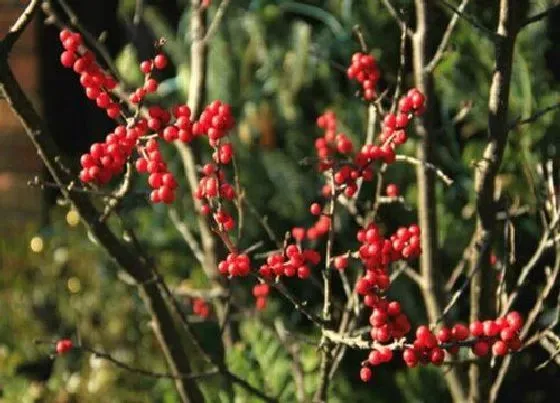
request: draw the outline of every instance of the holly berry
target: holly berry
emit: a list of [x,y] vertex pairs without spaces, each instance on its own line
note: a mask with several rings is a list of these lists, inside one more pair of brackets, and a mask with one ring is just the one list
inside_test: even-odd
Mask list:
[[73,342],[69,339],[62,339],[56,342],[55,349],[56,353],[60,355],[68,352],[73,349]]

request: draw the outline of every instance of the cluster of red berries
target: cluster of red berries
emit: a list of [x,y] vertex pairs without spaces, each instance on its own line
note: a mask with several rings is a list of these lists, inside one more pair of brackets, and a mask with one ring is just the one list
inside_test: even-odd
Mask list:
[[73,347],[73,342],[69,339],[61,339],[55,343],[55,352],[60,355],[68,352],[72,350],[74,346]]
[[388,113],[383,120],[382,131],[379,138],[381,143],[394,143],[398,145],[406,143],[407,137],[405,131],[406,127],[414,116],[419,116],[423,114],[425,110],[425,96],[417,89],[414,88],[409,90],[407,94],[400,99],[398,103],[398,112],[396,115],[392,113]]
[[380,76],[380,72],[375,59],[372,55],[358,52],[352,55],[351,64],[347,71],[348,78],[352,80],[356,80],[362,85],[364,99],[370,101],[376,97],[376,86]]
[[94,53],[86,49],[80,34],[66,30],[62,30],[58,36],[65,50],[61,53],[60,60],[62,65],[67,68],[71,68],[78,74],[80,74],[80,83],[84,87],[86,95],[90,100],[95,100],[98,107],[104,109],[109,117],[115,119],[120,116],[121,109],[118,103],[112,97],[110,91],[115,89],[117,85],[117,81],[109,74],[105,73],[97,63]]
[[394,301],[390,301],[380,298],[375,295],[370,294],[367,298],[367,306],[373,306],[372,312],[369,318],[371,328],[370,335],[372,340],[381,343],[386,343],[393,339],[399,339],[407,334],[410,330],[411,326],[407,316],[401,312],[400,302]]
[[[523,324],[523,319],[518,312],[514,311],[496,320],[476,321],[467,326],[463,324],[456,324],[451,328],[443,327],[434,333],[425,325],[417,327],[414,343],[406,345],[403,352],[403,360],[408,367],[412,368],[420,364],[427,364],[442,365],[447,353],[456,354],[461,347],[470,347],[473,353],[478,356],[484,356],[490,353],[497,356],[501,356],[521,348],[521,342],[519,338],[519,332]],[[387,350],[392,351],[387,347],[381,346],[371,351],[368,360],[364,362],[360,374],[361,379],[366,383],[371,377],[372,373],[368,365],[375,366],[391,360],[392,356]],[[393,316],[399,315],[400,309],[390,308],[391,304],[396,304],[392,302],[387,305],[387,315],[383,312],[374,312],[370,318],[370,323],[377,325],[385,321],[387,316],[391,315],[391,309]],[[372,334],[372,339],[381,343],[387,342],[391,338],[380,339],[378,335],[374,338]],[[403,337],[410,329],[410,325],[408,330],[398,337]]]
[[146,60],[140,63],[140,68],[141,72],[145,75],[144,83],[143,87],[137,89],[131,94],[129,98],[130,102],[134,104],[138,104],[143,101],[147,94],[154,93],[157,89],[159,84],[157,80],[152,77],[152,73],[154,69],[163,70],[167,65],[167,57],[161,53],[156,55],[153,59]]
[[247,276],[250,272],[251,268],[251,263],[249,257],[245,254],[239,254],[232,252],[228,254],[226,259],[219,262],[218,267],[219,273],[226,276],[235,277],[243,277]]
[[107,135],[104,143],[94,143],[90,148],[90,152],[82,155],[80,161],[82,168],[80,175],[80,180],[85,183],[94,183],[102,185],[108,183],[114,175],[120,174],[124,169],[125,164],[132,153],[140,136],[144,133],[141,128],[133,127],[128,129],[123,126],[117,126],[114,132]]
[[523,318],[518,312],[512,311],[504,317],[501,317],[494,321],[488,320],[482,322],[476,321],[470,324],[469,329],[472,336],[477,337],[478,341],[472,347],[475,354],[481,356],[485,355],[491,350],[494,355],[504,355],[511,351],[517,351],[521,347],[521,343],[519,339],[519,332],[523,324]]
[[263,310],[266,308],[267,302],[267,298],[269,294],[270,290],[269,286],[265,283],[259,283],[254,286],[252,292],[253,295],[256,299],[256,308],[259,310]]
[[[216,100],[206,107],[201,114],[198,122],[195,122],[193,126],[193,132],[197,135],[203,134],[208,136],[211,147],[215,147],[219,145],[219,140],[227,135],[229,130],[234,127],[235,121],[231,113],[231,109],[229,105],[225,104],[218,100]],[[217,162],[224,164],[228,164],[231,160],[223,161],[220,158]]]
[[192,302],[192,306],[193,312],[195,315],[200,317],[204,319],[208,318],[211,312],[211,308],[209,304],[202,298],[194,298]]
[[145,156],[137,159],[135,166],[139,173],[148,173],[148,184],[153,189],[150,195],[150,200],[154,203],[162,202],[168,204],[173,202],[175,198],[175,191],[177,183],[172,173],[167,170],[167,166],[162,157],[157,141],[154,139],[149,139],[144,147],[139,147],[140,154]]
[[306,249],[302,250],[299,246],[292,244],[286,247],[283,254],[274,254],[267,257],[267,261],[259,269],[259,273],[262,277],[270,279],[274,277],[286,276],[287,277],[292,277],[296,276],[301,279],[305,279],[309,277],[311,273],[310,266],[315,266],[320,262],[321,258],[320,254],[316,251],[312,249]]
[[348,136],[342,133],[336,134],[336,117],[333,111],[326,111],[324,114],[318,117],[316,123],[319,128],[324,129],[324,133],[323,137],[317,138],[315,141],[315,147],[317,155],[321,160],[325,160],[332,156],[337,152],[340,154],[345,155],[352,153],[353,149],[352,143]]

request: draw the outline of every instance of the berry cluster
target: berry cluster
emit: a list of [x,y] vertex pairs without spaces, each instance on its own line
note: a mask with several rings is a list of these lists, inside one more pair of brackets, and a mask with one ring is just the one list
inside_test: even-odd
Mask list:
[[275,254],[268,256],[266,263],[259,268],[259,273],[262,277],[270,279],[274,277],[286,276],[287,277],[292,277],[296,276],[301,279],[305,279],[309,277],[311,273],[310,266],[315,266],[320,262],[321,258],[320,254],[316,251],[312,249],[306,249],[302,250],[299,246],[292,244],[286,247],[283,254]]
[[405,335],[410,331],[411,326],[407,316],[401,312],[400,302],[394,301],[389,302],[385,299],[380,299],[374,294],[370,294],[365,302],[367,306],[373,305],[373,308],[369,320],[371,327],[370,335],[372,340],[381,343],[386,343],[393,339],[399,339]]
[[85,183],[94,183],[102,185],[108,183],[114,175],[120,174],[124,169],[125,164],[132,153],[140,136],[144,133],[143,128],[133,127],[128,129],[123,126],[117,126],[113,132],[107,135],[104,143],[95,143],[91,145],[90,152],[82,155],[80,161],[82,168],[80,175],[80,180]]
[[192,304],[193,313],[198,316],[204,319],[208,318],[211,312],[211,310],[210,306],[204,299],[200,298],[194,298]]
[[[461,347],[470,347],[473,353],[478,356],[485,356],[491,351],[493,355],[500,356],[520,349],[521,345],[519,338],[519,332],[523,324],[523,319],[518,312],[514,311],[496,320],[476,321],[467,326],[463,324],[456,324],[451,328],[443,327],[434,333],[425,325],[418,327],[415,334],[415,339],[412,344],[406,344],[403,353],[403,360],[408,367],[412,368],[420,364],[428,364],[441,365],[448,353],[454,354],[458,352]],[[376,366],[392,359],[392,351],[386,346],[378,346],[370,352],[368,360],[364,362],[360,374],[361,379],[366,382],[371,378],[371,370],[367,365]],[[387,305],[386,311],[390,313],[386,316],[383,312],[375,311],[370,318],[370,323],[377,325],[384,322],[391,313],[390,305],[396,303],[392,302]],[[372,329],[372,338],[381,343],[386,343],[390,338],[379,338],[378,333],[374,339]],[[393,307],[393,316],[399,314],[400,310]],[[409,332],[407,330],[400,337]]]
[[375,59],[372,55],[358,52],[352,55],[351,64],[347,71],[348,78],[352,80],[356,80],[361,84],[363,91],[363,96],[365,100],[370,101],[374,99],[377,96],[375,88],[380,77],[380,72]]
[[259,283],[254,286],[252,291],[253,295],[256,299],[256,308],[259,310],[263,310],[266,308],[267,302],[267,298],[269,294],[270,290],[269,286],[265,283]]
[[418,90],[413,88],[404,96],[398,101],[398,112],[396,115],[392,113],[388,113],[383,120],[382,132],[379,138],[382,143],[394,143],[397,145],[406,143],[407,137],[405,130],[406,128],[414,116],[419,116],[423,114],[425,110],[425,96]]
[[148,184],[153,189],[150,196],[150,200],[154,203],[162,202],[168,204],[173,202],[175,198],[175,190],[177,183],[172,173],[167,170],[167,166],[163,159],[160,151],[158,142],[154,139],[149,139],[144,147],[138,146],[140,154],[145,156],[137,159],[135,166],[139,173],[148,173]]
[[243,277],[247,276],[250,272],[251,268],[250,269],[251,263],[249,257],[245,254],[239,254],[232,252],[228,254],[226,259],[219,262],[218,267],[219,273],[226,276],[235,277]]
[[79,33],[75,33],[68,30],[62,30],[59,35],[64,50],[61,54],[60,59],[62,65],[67,68],[71,68],[78,74],[80,74],[80,83],[84,89],[87,97],[92,100],[95,100],[98,107],[105,110],[107,114],[110,118],[115,119],[120,116],[121,110],[118,102],[112,97],[111,93],[117,86],[117,81],[109,74],[105,73],[96,61],[95,55],[84,46],[82,37]]

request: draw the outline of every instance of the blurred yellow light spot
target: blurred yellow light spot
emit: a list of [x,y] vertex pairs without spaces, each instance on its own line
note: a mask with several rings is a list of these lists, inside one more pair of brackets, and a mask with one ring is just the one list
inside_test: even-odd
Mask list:
[[44,242],[42,238],[38,236],[36,236],[32,238],[30,242],[30,247],[32,251],[36,253],[40,253],[43,250],[44,246]]
[[70,292],[74,294],[80,292],[81,288],[81,283],[78,277],[72,277],[68,279],[67,285]]
[[73,227],[78,225],[80,221],[80,217],[78,212],[76,210],[72,209],[67,213],[66,218],[66,220],[69,225]]

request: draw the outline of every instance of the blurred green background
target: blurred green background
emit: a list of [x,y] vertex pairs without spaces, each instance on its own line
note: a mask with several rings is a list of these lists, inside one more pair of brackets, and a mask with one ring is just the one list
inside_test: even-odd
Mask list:
[[[399,29],[380,1],[330,0],[291,1],[233,0],[210,48],[206,100],[220,99],[232,105],[237,122],[232,138],[237,150],[240,183],[257,211],[266,217],[279,238],[293,226],[310,226],[309,204],[318,199],[321,182],[311,166],[300,162],[313,153],[314,139],[321,134],[313,122],[327,107],[335,110],[344,131],[358,146],[365,138],[367,107],[356,94],[357,87],[347,80],[344,72],[352,53],[360,49],[351,29],[358,24],[382,71],[381,87],[394,89],[399,60]],[[147,378],[120,370],[111,364],[80,353],[71,353],[48,364],[49,346],[33,344],[34,339],[77,338],[134,366],[165,372],[165,362],[150,329],[149,319],[133,287],[127,284],[119,270],[77,221],[76,213],[66,205],[54,203],[56,193],[46,193],[43,219],[21,225],[17,233],[3,234],[0,243],[0,402],[177,402],[173,382]],[[437,182],[441,268],[448,276],[466,248],[474,226],[473,162],[479,159],[486,139],[488,93],[493,61],[493,45],[467,22],[458,22],[449,51],[435,71],[436,97],[430,104],[437,109],[437,165],[455,180],[451,188]],[[137,64],[152,54],[153,39],[166,37],[165,49],[172,62],[153,101],[169,105],[186,100],[189,74],[189,8],[184,1],[146,1],[141,25],[132,23],[136,1],[100,2],[101,16],[88,14],[89,3],[71,2],[85,26],[96,35],[107,30],[107,44],[123,77],[130,87],[142,83]],[[289,355],[274,330],[274,321],[280,317],[288,329],[303,336],[299,344],[308,395],[314,390],[319,357],[316,347],[306,341],[318,341],[318,333],[274,291],[265,312],[241,316],[235,347],[227,357],[233,371],[286,402],[296,401]],[[551,159],[558,170],[560,115],[552,111],[534,123],[512,130],[497,183],[514,206],[526,208],[528,212],[516,218],[518,260],[508,274],[510,282],[536,247],[540,230],[539,215],[545,193],[538,166]],[[44,27],[39,19],[45,116],[59,143],[77,160],[81,151],[106,134],[109,123],[81,98],[77,77],[57,66],[59,48],[54,27]],[[510,117],[512,121],[558,102],[560,22],[552,15],[548,22],[532,24],[519,35],[512,80]],[[408,371],[397,361],[376,371],[372,383],[362,385],[357,375],[365,353],[348,353],[335,380],[331,394],[333,402],[442,402],[451,400],[439,369],[428,367]],[[166,206],[150,206],[141,194],[128,198],[122,212],[171,286],[207,287],[202,271],[168,217]],[[534,368],[548,356],[535,346],[516,356],[504,386],[501,402],[554,402],[559,372],[555,363],[535,374]],[[398,183],[406,203],[381,207],[380,222],[388,230],[416,221],[416,189],[414,168],[397,163],[389,168],[385,181]],[[390,290],[417,325],[426,321],[418,292],[409,280],[401,276]],[[259,253],[275,248],[256,218],[247,210],[240,250],[263,240]],[[497,2],[473,1],[467,10],[484,26],[495,29]],[[356,223],[344,213],[334,251],[343,251],[354,246]],[[546,255],[518,306],[521,311],[530,305],[548,259]],[[251,307],[254,302],[249,281],[233,281],[232,287],[246,290],[237,294],[237,304]],[[318,291],[294,281],[288,284],[300,298],[320,304]],[[196,232],[192,205],[186,191],[176,204]],[[432,30],[435,37],[441,37],[450,13],[439,7]],[[79,102],[77,115],[60,118],[60,102]],[[204,381],[204,391],[210,402],[226,399],[211,382]],[[166,149],[171,169],[181,178],[180,160],[173,149]],[[217,333],[212,319],[195,327],[211,340]],[[463,299],[451,313],[454,320],[467,320],[467,303]],[[412,1],[395,1],[411,24],[414,20]],[[555,292],[538,323],[547,324],[554,315]],[[521,2],[531,14],[548,7],[549,1]],[[413,156],[417,139],[413,133],[401,152]],[[500,235],[493,246],[494,253],[503,260],[504,246]],[[210,159],[206,145],[194,145],[200,160]],[[411,87],[410,53],[407,49],[406,88]],[[235,402],[255,401],[238,389]],[[468,114],[457,123],[454,118],[467,104]],[[137,192],[147,190],[143,179],[134,182]],[[219,2],[214,1],[208,14],[212,16]],[[191,301],[184,299],[185,309],[191,311]],[[64,99],[53,99],[56,90]]]

